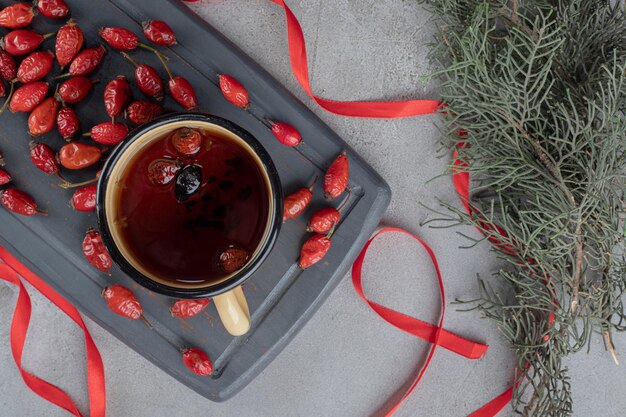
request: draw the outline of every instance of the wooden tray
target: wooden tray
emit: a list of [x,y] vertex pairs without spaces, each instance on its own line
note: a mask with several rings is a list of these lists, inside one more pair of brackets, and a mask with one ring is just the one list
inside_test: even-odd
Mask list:
[[[379,221],[389,203],[390,191],[383,179],[306,107],[258,65],[218,32],[176,0],[135,0],[87,1],[69,0],[72,14],[85,33],[87,48],[99,44],[97,29],[102,26],[122,26],[141,34],[140,22],[149,19],[167,20],[177,34],[179,45],[164,51],[171,58],[170,65],[174,73],[187,77],[196,88],[201,110],[232,120],[256,136],[267,149],[278,168],[284,192],[289,193],[305,184],[316,175],[321,175],[336,155],[345,148],[351,161],[351,195],[342,220],[333,237],[333,246],[324,261],[303,272],[296,265],[300,245],[306,239],[305,222],[312,212],[325,204],[318,184],[313,203],[300,219],[285,224],[274,249],[267,260],[247,283],[245,289],[252,314],[252,330],[244,337],[232,338],[222,327],[212,304],[201,316],[185,320],[170,317],[168,310],[173,300],[143,290],[116,268],[110,277],[93,269],[81,254],[81,242],[88,227],[98,225],[94,214],[77,213],[67,206],[72,192],[59,189],[56,178],[47,176],[33,167],[29,159],[26,115],[6,113],[0,116],[0,146],[16,186],[32,195],[50,215],[25,218],[0,209],[0,244],[4,246],[89,317],[179,381],[211,400],[222,401],[234,395],[253,379],[287,344],[311,317],[345,274]],[[76,107],[86,130],[92,125],[107,120],[102,101],[102,91],[107,82],[121,73],[133,79],[133,67],[110,47],[104,65],[92,76],[101,80],[87,100]],[[111,313],[100,296],[100,288],[117,283],[133,288],[143,304],[146,317],[170,343],[166,342],[139,321],[130,321]],[[214,360],[215,373],[212,378],[195,376],[183,366],[180,353],[172,346],[201,346]],[[226,103],[217,86],[218,73],[232,74],[248,88],[252,104],[247,111]],[[264,121],[266,117],[295,125],[303,135],[304,143],[296,149],[285,147],[278,143]],[[63,23],[37,17],[33,29],[42,33],[57,29]],[[142,50],[130,52],[136,60],[161,68],[154,54]],[[57,149],[64,143],[56,131],[38,139]],[[74,181],[93,177],[96,168],[90,172],[62,173]],[[170,98],[165,103],[171,110],[182,110]],[[43,49],[54,49],[54,40],[46,40]],[[133,85],[135,98],[146,98]],[[61,73],[58,67],[51,76]]]

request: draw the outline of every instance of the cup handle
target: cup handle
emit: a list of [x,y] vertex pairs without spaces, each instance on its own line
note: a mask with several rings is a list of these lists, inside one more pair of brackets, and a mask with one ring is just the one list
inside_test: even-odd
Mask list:
[[222,294],[212,297],[221,320],[226,330],[233,336],[241,336],[248,332],[250,328],[250,314],[247,302],[241,286]]

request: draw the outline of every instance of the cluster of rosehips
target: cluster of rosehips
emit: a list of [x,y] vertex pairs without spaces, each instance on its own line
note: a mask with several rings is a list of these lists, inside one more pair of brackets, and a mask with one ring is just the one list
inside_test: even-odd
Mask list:
[[[327,253],[332,244],[331,237],[337,224],[341,218],[341,211],[347,201],[349,196],[339,208],[328,206],[321,209],[314,213],[307,224],[306,231],[315,233],[306,240],[301,248],[299,263],[300,268],[305,269],[321,261]],[[342,195],[347,188],[349,179],[349,161],[344,150],[333,162],[325,173],[324,180],[324,196],[327,201],[331,201]],[[284,201],[284,208],[283,221],[295,218],[302,214],[312,200],[314,187],[317,182],[317,177],[310,186],[301,188],[287,196]]]
[[[71,19],[56,32],[55,52],[36,51],[46,39],[53,37],[55,33],[41,34],[25,29],[32,22],[37,10],[44,18],[65,19],[70,12],[64,0],[36,0],[34,5],[18,3],[0,10],[0,26],[11,30],[0,41],[0,98],[7,93],[5,81],[9,83],[9,95],[0,110],[29,113],[28,130],[31,137],[49,133],[56,127],[60,135],[68,142],[56,153],[48,144],[30,141],[30,157],[35,166],[45,173],[60,176],[62,188],[80,187],[74,193],[70,204],[76,211],[89,212],[96,208],[96,181],[100,173],[94,179],[74,184],[65,181],[60,174],[60,169],[78,170],[95,165],[103,159],[103,147],[115,146],[128,134],[128,127],[115,119],[122,116],[129,122],[139,126],[166,112],[160,103],[166,92],[187,111],[198,107],[196,94],[189,80],[172,73],[167,64],[168,58],[153,47],[141,42],[136,34],[126,28],[110,27],[99,29],[100,38],[130,62],[135,68],[134,79],[140,91],[157,102],[132,99],[129,81],[125,76],[118,75],[106,85],[103,96],[105,112],[112,120],[98,124],[82,135],[91,138],[96,145],[72,141],[80,132],[79,118],[72,107],[86,98],[98,80],[88,78],[101,64],[107,51],[103,44],[83,49],[84,38],[82,29]],[[315,213],[308,223],[307,231],[316,232],[303,245],[299,262],[300,267],[307,268],[323,259],[331,245],[331,235],[341,216],[341,208],[327,207]],[[152,328],[144,317],[141,305],[133,292],[120,284],[104,288],[102,294],[112,312],[130,319],[141,319]],[[348,184],[349,164],[344,151],[331,165],[324,178],[324,189],[327,200],[333,200],[344,192]],[[98,231],[89,229],[83,241],[82,250],[87,260],[98,270],[109,273],[112,266],[112,260]],[[2,204],[12,212],[27,216],[47,213],[38,209],[35,200],[27,194],[14,188],[0,190]],[[225,99],[236,106],[246,110],[249,105],[249,95],[244,86],[232,76],[223,74],[218,76],[219,87]],[[176,44],[176,35],[165,22],[152,20],[142,24],[144,36],[155,46],[170,46]],[[198,348],[181,349],[184,363],[191,371],[204,376],[212,374],[212,364],[207,354]],[[285,199],[285,220],[299,216],[312,200],[312,186],[294,192]],[[286,123],[268,120],[272,133],[284,146],[297,147],[303,138],[296,128]],[[170,309],[172,316],[186,318],[194,317],[206,308],[210,299],[176,301]],[[167,90],[157,70],[149,65],[136,62],[127,52],[139,48],[149,50],[158,57],[167,74]],[[61,69],[68,66],[68,72],[53,78],[59,81],[52,96],[48,96],[49,84],[44,80],[53,70],[55,59]],[[0,187],[9,184],[13,178],[1,167],[5,164],[0,154]]]

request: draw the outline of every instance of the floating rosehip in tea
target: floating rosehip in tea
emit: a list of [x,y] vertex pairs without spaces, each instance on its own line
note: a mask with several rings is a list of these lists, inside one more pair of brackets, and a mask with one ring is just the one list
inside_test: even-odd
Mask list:
[[1,198],[0,200],[5,208],[17,214],[28,216],[33,216],[37,214],[47,215],[47,213],[38,209],[36,201],[29,195],[17,189],[9,189],[0,191]]
[[112,118],[120,115],[124,110],[131,98],[131,90],[127,78],[124,76],[118,76],[106,85],[103,96],[106,113]]
[[75,104],[85,99],[93,87],[93,84],[97,82],[85,77],[75,77],[67,80],[60,84],[57,94],[58,98],[65,103]]
[[137,100],[128,105],[123,116],[131,122],[139,125],[146,123],[163,114],[165,110],[161,105],[147,101]]
[[156,185],[166,185],[171,183],[176,177],[182,166],[180,162],[174,159],[168,158],[161,158],[150,163],[148,167],[148,177],[151,182]]
[[331,240],[328,236],[321,234],[315,234],[306,240],[301,249],[300,258],[298,264],[301,269],[306,269],[320,261],[327,253],[331,246]]
[[120,285],[114,285],[106,288],[102,291],[102,295],[106,302],[109,309],[120,316],[134,320],[142,318],[143,310],[139,301],[132,291],[125,287]]
[[58,112],[56,121],[57,129],[63,138],[68,141],[74,137],[79,133],[80,127],[80,123],[77,115],[75,111],[71,108],[67,106],[63,106]]
[[0,186],[6,185],[12,181],[12,178],[10,174],[4,170],[5,169],[0,168]]
[[96,69],[101,63],[106,52],[106,49],[101,45],[97,47],[86,49],[79,53],[72,61],[69,68],[69,75],[76,77],[88,75]]
[[344,150],[333,162],[327,171],[324,178],[324,187],[325,199],[330,200],[335,199],[345,191],[347,187],[349,178],[349,161]]
[[32,22],[34,15],[33,7],[25,3],[17,3],[0,10],[0,27],[3,27],[11,29],[19,29],[27,26]]
[[59,107],[59,103],[55,97],[49,97],[41,102],[30,114],[28,118],[28,132],[31,136],[35,136],[45,134],[51,131],[54,127],[56,122],[57,114]]
[[163,100],[164,94],[163,83],[157,71],[152,67],[146,64],[139,64],[131,57],[125,53],[120,54],[129,61],[135,68],[135,76],[136,82],[140,90],[145,94],[157,100]]
[[297,146],[301,143],[302,139],[301,135],[297,129],[291,125],[283,122],[274,122],[270,120],[269,123],[270,123],[272,132],[279,142],[286,146],[293,147]]
[[313,196],[312,191],[318,179],[317,176],[312,184],[307,188],[302,188],[287,196],[284,201],[283,222],[289,219],[295,218],[301,214],[311,202]]
[[13,112],[30,112],[36,108],[44,99],[48,92],[48,83],[42,81],[38,81],[24,85],[15,90],[9,104],[9,109]]
[[91,212],[96,210],[96,204],[97,184],[86,186],[78,189],[74,191],[72,198],[70,202],[70,206],[75,210],[81,212]]
[[175,188],[175,195],[177,200],[182,202],[194,195],[200,190],[202,183],[202,167],[195,165],[188,165],[181,170],[176,177]]
[[32,141],[29,143],[30,151],[30,156],[31,160],[36,167],[43,172],[50,175],[59,173],[60,169],[59,162],[57,161],[55,152],[46,144],[39,142]]
[[64,0],[36,0],[37,9],[42,16],[49,18],[56,19],[60,19],[65,17],[69,14],[69,9],[67,5]]
[[186,367],[191,371],[199,375],[204,376],[208,376],[212,375],[213,371],[213,367],[210,359],[208,355],[203,351],[197,348],[188,348],[182,351],[183,361]]
[[9,81],[14,80],[17,76],[17,65],[14,58],[10,54],[0,48],[0,75],[4,80]]
[[245,265],[249,258],[248,252],[244,249],[236,247],[230,247],[220,254],[219,263],[222,270],[227,273],[231,273],[239,270]]
[[249,96],[247,91],[243,85],[237,80],[233,76],[223,74],[218,76],[220,88],[223,95],[230,103],[238,107],[243,108],[247,108],[249,104]]
[[107,146],[114,146],[118,144],[127,136],[129,131],[127,126],[118,122],[104,122],[91,128],[90,132],[84,136],[89,136],[97,143]]
[[70,64],[80,51],[83,45],[84,37],[82,30],[72,19],[67,24],[61,27],[57,33],[56,39],[55,52],[58,64],[62,68]]
[[186,318],[190,318],[195,316],[204,311],[210,302],[210,298],[205,298],[203,299],[185,299],[176,301],[174,305],[170,309],[170,313],[173,317]]
[[202,145],[203,138],[202,133],[198,130],[184,127],[177,130],[172,136],[172,144],[174,148],[181,156],[189,157],[198,153]]
[[98,147],[81,143],[68,143],[61,148],[58,154],[59,160],[62,166],[68,169],[75,170],[86,168],[95,164],[102,158],[102,151]]
[[50,33],[43,35],[27,30],[21,29],[12,31],[5,35],[0,41],[0,47],[13,56],[18,56],[25,55],[37,49],[44,40],[54,35],[54,33]]
[[176,37],[174,32],[171,28],[166,22],[157,20],[151,20],[142,23],[143,32],[147,39],[148,39],[153,43],[160,46],[171,46],[177,43]]
[[48,51],[37,51],[39,52],[34,52],[27,56],[20,64],[17,70],[17,74],[16,79],[23,84],[25,84],[40,80],[48,75],[52,69],[54,60],[54,55]]
[[84,255],[90,264],[97,269],[103,272],[109,273],[112,266],[112,260],[108,252],[105,247],[100,233],[92,228],[90,228],[86,234],[82,244],[82,250]]

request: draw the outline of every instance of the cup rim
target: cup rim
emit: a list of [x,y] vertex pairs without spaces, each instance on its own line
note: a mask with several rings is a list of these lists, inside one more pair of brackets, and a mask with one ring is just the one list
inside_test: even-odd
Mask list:
[[[283,196],[280,179],[275,166],[269,154],[257,139],[250,133],[233,122],[220,117],[205,113],[181,112],[161,116],[132,130],[122,142],[116,146],[104,165],[97,184],[96,207],[96,213],[103,242],[114,262],[130,277],[137,283],[154,292],[173,297],[189,299],[211,297],[224,293],[244,283],[257,270],[267,257],[275,244],[282,224]],[[193,288],[183,288],[171,286],[156,281],[146,276],[135,268],[122,254],[114,240],[107,220],[105,198],[112,170],[123,154],[134,141],[147,134],[152,130],[165,125],[186,120],[205,122],[224,128],[235,134],[249,145],[259,158],[267,175],[270,187],[268,191],[269,197],[272,201],[274,209],[268,213],[272,217],[270,222],[267,237],[258,250],[257,256],[242,269],[229,278],[215,284]]]

